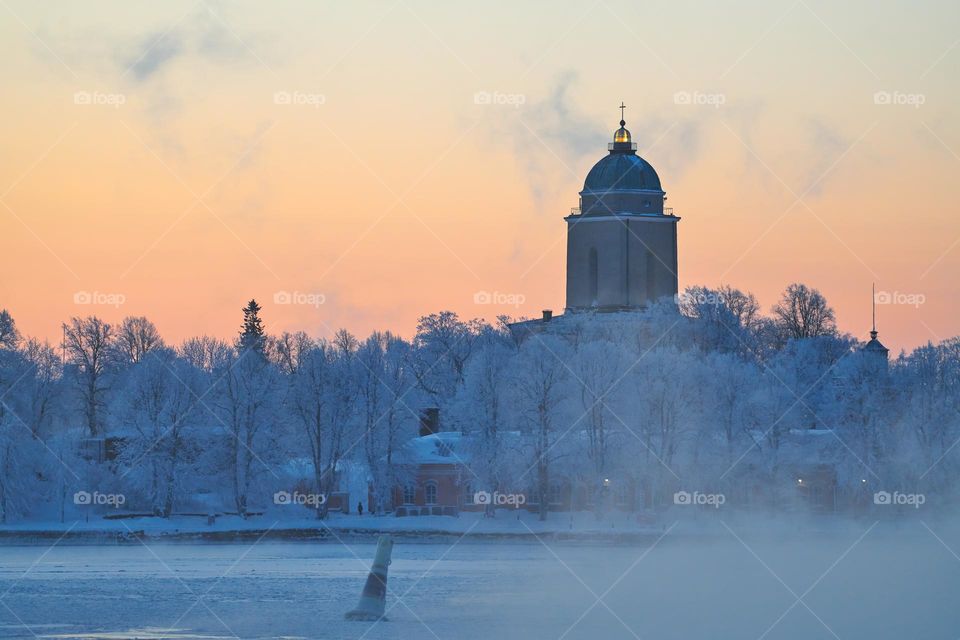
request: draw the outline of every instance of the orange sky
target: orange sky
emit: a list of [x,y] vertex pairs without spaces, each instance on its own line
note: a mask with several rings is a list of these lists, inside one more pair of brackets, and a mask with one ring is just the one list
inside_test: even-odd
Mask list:
[[[680,216],[680,286],[728,283],[756,294],[767,310],[788,282],[802,281],[821,290],[836,309],[841,329],[863,336],[869,330],[871,281],[897,303],[878,307],[881,338],[893,351],[958,335],[960,240],[955,188],[960,159],[958,8],[954,3],[774,3],[632,2],[544,3],[443,4],[402,0],[338,5],[238,3],[10,3],[0,14],[0,77],[5,87],[0,139],[0,307],[9,308],[24,333],[57,339],[61,321],[73,315],[148,315],[172,343],[195,334],[234,335],[244,301],[257,297],[271,332],[302,329],[319,336],[343,326],[361,335],[378,328],[411,335],[418,316],[443,309],[493,320],[497,314],[532,315],[564,304],[565,222],[589,167],[603,155],[625,100],[628,125]],[[477,305],[473,296],[480,291],[503,293],[520,304]],[[275,304],[277,292],[297,293],[300,304]],[[476,104],[477,91],[496,95],[495,104]]]

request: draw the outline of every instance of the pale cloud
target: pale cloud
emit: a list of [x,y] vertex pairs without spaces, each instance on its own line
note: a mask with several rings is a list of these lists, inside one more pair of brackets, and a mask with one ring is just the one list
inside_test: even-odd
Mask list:
[[164,68],[168,64],[184,53],[184,46],[179,34],[169,34],[159,33],[148,36],[135,48],[141,53],[131,61],[129,57],[125,55],[120,58],[121,67],[128,69],[134,79],[142,82],[149,79]]
[[221,9],[202,4],[189,14],[171,24],[162,25],[131,45],[118,45],[116,60],[118,67],[125,73],[130,73],[137,82],[145,82],[150,80],[175,63],[184,59],[200,59],[219,65],[240,63],[259,64],[257,57],[250,53],[253,46],[260,44],[260,38],[254,34],[238,34],[229,24]]

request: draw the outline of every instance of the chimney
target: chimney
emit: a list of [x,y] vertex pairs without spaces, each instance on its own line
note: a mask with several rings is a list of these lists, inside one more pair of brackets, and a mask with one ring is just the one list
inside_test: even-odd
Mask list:
[[439,416],[439,408],[435,407],[421,409],[419,420],[420,422],[419,435],[424,436],[434,434],[440,431]]
[[548,322],[552,320],[552,310],[546,309],[542,311],[542,321],[544,322]]

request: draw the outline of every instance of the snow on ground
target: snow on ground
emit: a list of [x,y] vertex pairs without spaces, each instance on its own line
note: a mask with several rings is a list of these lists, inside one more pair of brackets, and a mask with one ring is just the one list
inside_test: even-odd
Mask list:
[[374,551],[373,543],[273,542],[218,544],[139,542],[117,545],[0,546],[0,638],[261,638],[518,640],[535,638],[604,639],[686,639],[767,638],[771,640],[955,638],[960,619],[954,596],[960,591],[960,560],[947,548],[960,538],[957,527],[919,522],[898,525],[851,522],[828,533],[771,535],[735,525],[713,536],[678,536],[679,525],[653,545],[602,545],[531,539],[525,542],[480,542],[469,539],[427,543],[397,542],[388,584],[389,622],[344,622],[343,614],[355,605]]

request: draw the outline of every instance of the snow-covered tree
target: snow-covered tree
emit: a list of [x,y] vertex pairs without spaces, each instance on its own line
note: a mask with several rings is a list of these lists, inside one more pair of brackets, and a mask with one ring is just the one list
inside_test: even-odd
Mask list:
[[701,379],[691,374],[698,369],[698,358],[693,354],[666,347],[659,347],[644,353],[631,371],[627,387],[631,389],[625,405],[625,414],[636,419],[624,424],[633,430],[635,437],[632,447],[636,452],[636,460],[642,460],[643,476],[656,495],[665,495],[679,475],[674,468],[683,446],[693,440],[698,430],[698,421],[702,419]]
[[75,367],[72,371],[72,380],[81,400],[86,427],[90,436],[95,437],[102,435],[104,423],[104,411],[110,386],[110,375],[114,362],[114,346],[115,336],[113,326],[94,316],[84,318],[75,317],[63,326],[65,351],[68,361]]
[[267,460],[280,452],[282,429],[281,401],[282,397],[282,380],[279,372],[266,356],[266,337],[259,314],[260,308],[254,299],[243,309],[244,321],[237,342],[237,350],[223,371],[216,375],[218,382],[217,404],[220,421],[226,432],[224,442],[226,461],[235,508],[241,516],[247,517],[254,480],[265,472],[277,475]]
[[716,290],[703,287],[695,286],[688,288],[678,296],[680,310],[685,316],[696,320],[692,336],[696,345],[704,351],[721,351],[748,354],[754,347],[759,305],[754,297],[729,286],[723,286]]
[[117,360],[125,365],[137,364],[143,360],[150,351],[164,347],[164,343],[155,325],[145,317],[126,317],[117,328],[114,345],[117,352]]
[[52,472],[57,471],[45,438],[50,437],[51,416],[55,413],[59,387],[60,361],[47,344],[33,339],[19,339],[0,347],[0,522],[7,522],[10,518],[41,511],[42,500],[49,492]]
[[16,396],[20,399],[22,408],[21,416],[34,436],[40,438],[44,437],[44,432],[50,433],[50,424],[55,413],[62,373],[61,361],[52,347],[47,343],[31,338],[22,343],[20,353],[23,361],[30,371],[17,385]]
[[174,509],[183,470],[189,457],[186,450],[190,445],[187,436],[191,429],[195,430],[204,411],[202,407],[204,388],[200,371],[168,349],[153,349],[150,356],[134,365],[129,371],[125,384],[118,394],[113,414],[118,430],[127,437],[122,454],[123,477],[143,493],[152,513],[168,518]]
[[[410,345],[388,333],[374,333],[359,348],[354,358],[358,395],[358,410],[360,415],[365,457],[371,480],[371,493],[375,503],[369,506],[372,513],[381,513],[385,509],[401,471],[394,457],[405,441],[402,437],[403,426],[417,423],[417,414],[408,406],[412,398],[407,397],[417,382],[410,365],[412,356]],[[412,435],[412,429],[406,436]]]
[[[344,439],[355,404],[356,393],[351,375],[349,358],[328,343],[320,342],[305,351],[300,351],[289,378],[289,390],[287,396],[287,406],[307,445],[313,472],[315,489],[320,493],[329,494],[335,485],[337,469],[344,451]],[[327,510],[327,503],[317,504],[317,517],[325,517]]]
[[836,330],[835,314],[822,294],[817,290],[800,283],[793,283],[786,288],[780,300],[772,309],[774,319],[782,334],[786,339],[795,338],[809,338],[833,334]]
[[546,520],[550,502],[551,474],[556,463],[563,458],[566,448],[562,441],[568,437],[576,438],[578,425],[564,423],[563,405],[570,395],[568,362],[570,346],[562,340],[552,336],[535,336],[522,344],[516,363],[517,368],[514,387],[516,415],[529,447],[534,487],[538,502],[540,520]]
[[459,385],[463,385],[466,366],[479,336],[485,327],[479,320],[463,321],[453,312],[445,311],[440,313],[421,317],[418,323],[416,336],[414,340],[415,358],[412,362],[417,380],[422,389],[433,398],[436,405],[441,406],[454,395]]
[[208,373],[223,369],[227,366],[233,355],[233,349],[226,341],[208,336],[201,336],[187,339],[179,349],[180,355],[196,368]]
[[586,454],[592,464],[592,484],[598,488],[607,474],[614,447],[623,442],[618,436],[623,430],[615,421],[609,405],[617,396],[617,386],[627,374],[627,365],[622,347],[604,340],[582,342],[575,351],[572,366],[579,403],[578,409],[584,413],[581,422],[587,440]]
[[243,315],[243,323],[237,341],[237,349],[240,353],[250,350],[264,354],[267,346],[267,338],[263,324],[259,314],[262,308],[255,299],[251,299],[246,306],[242,309]]
[[278,337],[267,339],[267,351],[271,360],[284,375],[291,375],[295,373],[306,355],[314,349],[317,343],[304,332],[300,331],[295,333],[284,332]]
[[20,339],[20,335],[15,322],[11,314],[5,309],[0,309],[0,348],[9,349],[13,349],[17,347]]
[[[507,432],[516,427],[510,421],[510,395],[514,382],[513,359],[516,354],[516,347],[506,332],[490,329],[484,332],[475,354],[467,365],[465,376],[465,382],[451,406],[450,419],[461,431],[472,436],[471,449],[467,452],[470,460],[468,481],[477,489],[492,492],[502,488],[507,488],[511,474],[507,437]],[[487,508],[488,515],[495,515],[494,505],[490,504]],[[513,475],[520,473],[514,470]]]

